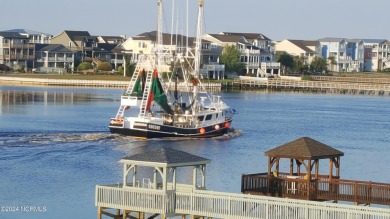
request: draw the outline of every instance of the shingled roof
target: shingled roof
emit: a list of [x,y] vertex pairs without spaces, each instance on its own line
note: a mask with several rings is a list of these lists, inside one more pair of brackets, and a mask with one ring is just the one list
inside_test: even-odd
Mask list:
[[145,153],[138,154],[123,158],[119,161],[122,163],[131,163],[138,164],[141,166],[166,166],[170,167],[175,166],[191,166],[203,164],[210,163],[210,160],[194,155],[190,154],[186,152],[176,150],[169,148],[162,148],[154,150],[145,152]]
[[273,157],[293,158],[298,159],[315,159],[330,158],[334,157],[343,156],[344,153],[327,145],[308,137],[303,137],[290,142],[273,149],[266,152],[265,153],[266,156]]

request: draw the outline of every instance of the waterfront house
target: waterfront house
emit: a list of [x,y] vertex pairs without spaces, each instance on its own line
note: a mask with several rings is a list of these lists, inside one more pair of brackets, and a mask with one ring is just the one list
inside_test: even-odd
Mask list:
[[224,47],[233,45],[240,51],[241,55],[241,61],[245,66],[245,72],[238,72],[238,74],[244,73],[247,74],[257,74],[258,69],[260,65],[260,48],[249,43],[245,37],[241,35],[231,34],[233,35],[217,34],[205,34],[202,38],[210,42],[212,47],[213,47],[222,54]]
[[35,45],[29,42],[29,38],[27,36],[14,32],[0,32],[0,64],[4,64],[12,68],[17,69],[34,68],[35,50]]
[[35,70],[38,72],[48,72],[69,73],[75,67],[74,56],[75,52],[73,50],[69,49],[64,46],[60,44],[36,44],[36,56],[35,54],[36,59]]
[[264,76],[268,73],[269,74],[278,74],[280,66],[279,64],[273,62],[274,56],[274,51],[271,45],[271,40],[263,35],[256,33],[240,33],[226,32],[222,32],[218,34],[204,34],[203,39],[211,42],[211,47],[218,51],[222,54],[222,51],[225,46],[229,46],[233,45],[240,51],[241,55],[241,61],[245,66],[244,72],[238,72],[238,74],[249,74],[257,76]]
[[329,57],[334,57],[335,64],[330,64],[330,70],[333,71],[342,72],[340,71],[353,72],[362,71],[364,66],[364,45],[362,40],[357,40],[341,38],[333,38],[327,37],[329,38],[323,38],[319,40],[322,47],[322,57],[329,60]]
[[367,71],[380,71],[390,67],[390,42],[384,39],[363,39],[364,45],[364,70]]
[[303,58],[303,64],[306,65],[310,65],[310,64],[315,57],[317,57],[321,58],[321,45],[319,41],[299,40],[284,39],[283,41],[276,43],[275,47],[277,52],[279,52],[283,51],[291,55],[299,58]]
[[31,43],[40,44],[49,44],[50,42],[50,38],[54,36],[52,34],[44,33],[36,31],[25,29],[10,29],[12,30],[7,30],[3,32],[13,32],[18,33],[23,36],[25,36],[30,40],[27,42]]
[[67,48],[73,50],[75,53],[75,58],[77,62],[82,62],[86,61],[88,62],[92,62],[93,58],[92,59],[94,47],[97,47],[97,37],[94,37],[90,35],[88,31],[75,31],[65,30],[60,34],[56,36],[55,36],[51,39],[51,43],[56,44],[61,44]]
[[60,34],[56,36],[51,39],[51,43],[56,44],[61,44],[67,48],[72,50],[75,52],[74,56],[75,62],[90,62],[96,65],[103,61],[109,62],[113,65],[115,70],[117,70],[118,66],[123,65],[123,57],[121,43],[125,40],[122,36],[117,37],[109,36],[91,36],[88,31],[73,31],[65,30]]
[[[164,56],[164,64],[161,71],[166,72],[170,71],[170,64],[173,58],[169,55],[174,53],[175,56],[180,56],[191,55],[190,49],[194,47],[194,38],[181,35],[174,35],[166,33],[162,33],[162,52],[168,55]],[[122,45],[125,53],[129,53],[132,54],[132,62],[136,62],[141,54],[151,54],[157,51],[157,31],[152,31],[150,32],[146,32],[133,37],[129,37]]]

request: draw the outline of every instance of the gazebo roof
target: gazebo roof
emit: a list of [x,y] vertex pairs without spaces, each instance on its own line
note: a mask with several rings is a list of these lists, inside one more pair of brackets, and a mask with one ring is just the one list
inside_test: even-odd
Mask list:
[[293,141],[280,146],[269,151],[265,152],[265,155],[271,157],[277,157],[297,159],[319,159],[336,157],[343,156],[344,153],[327,145],[308,137],[303,137]]
[[210,160],[194,155],[190,154],[186,152],[176,150],[169,148],[162,148],[150,151],[139,154],[134,155],[127,157],[122,158],[120,161],[122,163],[132,164],[136,164],[140,166],[160,166],[160,167],[164,166],[168,167],[187,166],[192,166],[210,163]]

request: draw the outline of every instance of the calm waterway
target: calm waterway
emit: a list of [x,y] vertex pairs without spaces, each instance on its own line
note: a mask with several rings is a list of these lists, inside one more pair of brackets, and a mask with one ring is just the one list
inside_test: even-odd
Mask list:
[[[58,218],[96,218],[96,209],[94,205],[95,184],[110,184],[122,182],[122,167],[118,162],[119,158],[166,146],[210,159],[212,163],[207,166],[206,185],[209,190],[240,193],[241,174],[263,172],[267,170],[267,159],[264,155],[265,151],[304,136],[310,137],[343,151],[346,155],[341,158],[341,177],[345,179],[370,180],[390,183],[390,172],[388,160],[390,155],[390,96],[332,95],[327,94],[269,93],[263,91],[225,92],[221,93],[225,101],[238,112],[232,125],[236,131],[220,138],[197,140],[141,140],[109,134],[107,126],[109,119],[115,115],[122,90],[116,89],[64,88],[11,86],[0,86],[0,218],[8,219],[25,218],[33,219]],[[320,164],[320,171],[325,174],[328,170],[328,160],[323,160]],[[190,179],[192,173],[182,172],[180,181],[185,182]],[[280,164],[287,170],[287,164]]]

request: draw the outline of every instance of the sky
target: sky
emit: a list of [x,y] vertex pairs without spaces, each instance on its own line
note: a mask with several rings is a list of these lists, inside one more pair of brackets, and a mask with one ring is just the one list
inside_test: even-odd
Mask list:
[[[267,1],[257,0],[205,0],[204,12],[205,18],[203,32],[208,33],[232,32],[261,33],[273,40],[295,39],[304,40],[314,40],[326,37],[333,37],[363,39],[390,39],[390,0],[271,0]],[[92,35],[115,36],[120,35],[135,36],[141,33],[156,30],[157,14],[157,5],[156,0],[94,0],[15,0],[1,2],[0,25],[0,30],[19,29],[26,29],[51,34],[55,36],[60,34],[64,30],[88,31]],[[197,11],[197,0],[164,0],[164,32],[187,33],[186,23],[186,2],[189,1],[189,24],[188,33],[193,36],[195,32],[195,18]],[[175,1],[174,16],[172,16],[172,5]],[[171,31],[172,17],[174,21],[174,31]]]

